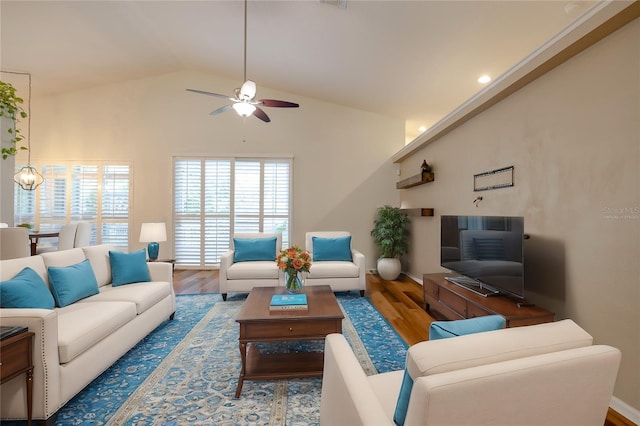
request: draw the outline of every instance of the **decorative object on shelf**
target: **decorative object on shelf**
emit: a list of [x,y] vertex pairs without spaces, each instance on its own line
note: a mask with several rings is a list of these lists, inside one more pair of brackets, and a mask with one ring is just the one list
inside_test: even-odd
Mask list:
[[482,191],[514,186],[514,166],[510,166],[474,175],[474,192]]
[[423,162],[421,166],[421,169],[422,173],[428,173],[432,172],[432,168],[431,167],[426,161],[427,160],[423,160]]
[[18,184],[22,189],[31,191],[34,190],[43,183],[44,179],[37,169],[30,164],[31,149],[30,145],[31,127],[31,73],[3,71],[5,73],[28,76],[28,111],[24,112],[19,104],[23,103],[23,100],[15,95],[15,88],[9,84],[1,82],[2,95],[0,95],[0,115],[10,118],[13,122],[13,128],[9,128],[8,132],[14,134],[10,142],[11,146],[2,148],[2,156],[4,160],[10,155],[14,155],[17,153],[16,144],[24,139],[16,125],[18,117],[23,118],[28,118],[27,147],[19,147],[28,151],[27,165],[22,167],[14,176],[14,182]]
[[298,245],[294,245],[294,246],[281,250],[276,259],[277,265],[280,270],[284,271],[285,279],[285,285],[288,292],[294,294],[300,292],[304,284],[306,278],[306,274],[309,272],[311,265],[311,256],[309,252],[301,249]]
[[248,117],[252,115],[265,122],[270,122],[270,117],[258,106],[288,108],[298,108],[299,104],[291,102],[269,99],[254,100],[256,93],[256,83],[251,80],[247,80],[246,66],[247,46],[247,0],[244,0],[244,82],[241,88],[236,88],[234,92],[235,97],[194,89],[185,89],[188,91],[200,94],[217,97],[224,98],[233,102],[233,104],[226,105],[210,113],[210,115],[215,115],[231,109],[235,110],[237,114],[243,117]]
[[148,243],[148,254],[149,260],[153,261],[157,260],[159,253],[159,242],[163,242],[167,240],[165,223],[142,223],[139,241]]
[[398,208],[386,205],[378,209],[371,234],[376,244],[381,249],[382,254],[377,263],[378,272],[383,279],[388,280],[393,280],[397,279],[401,271],[401,265],[399,257],[408,252],[409,225],[410,221],[406,213]]

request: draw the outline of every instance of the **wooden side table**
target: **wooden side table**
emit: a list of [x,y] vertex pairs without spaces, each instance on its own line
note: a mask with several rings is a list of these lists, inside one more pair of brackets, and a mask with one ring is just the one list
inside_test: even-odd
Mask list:
[[32,414],[33,392],[33,365],[32,358],[34,333],[26,331],[0,341],[0,384],[12,379],[21,374],[26,373],[27,399],[27,415],[28,425],[31,426]]

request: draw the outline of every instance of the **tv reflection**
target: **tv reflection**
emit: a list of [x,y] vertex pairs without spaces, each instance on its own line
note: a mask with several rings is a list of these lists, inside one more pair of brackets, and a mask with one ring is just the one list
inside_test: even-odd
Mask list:
[[441,263],[443,267],[482,283],[484,287],[501,293],[505,292],[522,297],[523,270],[523,234],[521,229],[513,230],[463,229],[459,229],[458,246],[441,246]]

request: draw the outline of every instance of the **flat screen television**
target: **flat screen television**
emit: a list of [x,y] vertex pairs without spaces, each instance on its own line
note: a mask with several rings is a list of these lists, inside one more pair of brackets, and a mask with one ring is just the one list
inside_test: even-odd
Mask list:
[[524,299],[524,218],[504,216],[441,216],[441,266],[457,274],[446,279],[485,296],[501,294]]

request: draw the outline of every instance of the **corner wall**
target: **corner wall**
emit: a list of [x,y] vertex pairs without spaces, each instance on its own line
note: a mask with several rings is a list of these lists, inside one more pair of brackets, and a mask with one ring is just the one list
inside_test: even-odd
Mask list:
[[[411,275],[421,278],[423,273],[439,272],[440,214],[486,215],[516,215],[525,217],[525,230],[532,238],[525,243],[527,299],[556,313],[556,319],[572,318],[594,336],[595,343],[612,345],[622,350],[623,358],[614,395],[635,410],[640,409],[640,248],[640,20],[629,24],[446,135],[401,161],[402,178],[416,174],[424,158],[435,168],[435,182],[399,192],[404,207],[435,207],[436,218],[413,218],[412,248],[406,266]],[[515,166],[515,187],[473,193],[473,175],[511,165]],[[479,194],[484,200],[475,208],[473,201]]]
[[138,240],[141,223],[159,221],[167,222],[169,242],[162,243],[160,257],[172,257],[172,156],[286,155],[294,157],[292,242],[304,245],[304,232],[315,230],[347,230],[353,233],[353,245],[366,254],[368,269],[375,266],[375,248],[369,234],[377,206],[397,203],[398,197],[394,184],[396,167],[390,157],[403,146],[404,121],[278,91],[258,86],[258,97],[289,100],[301,104],[299,109],[264,108],[273,121],[267,124],[253,118],[244,120],[231,111],[213,117],[208,114],[224,104],[224,100],[186,92],[190,88],[229,93],[239,82],[200,73],[184,71],[41,98],[34,98],[32,157],[33,162],[54,162],[58,160],[99,160],[130,161],[133,166],[133,197],[129,243],[131,250],[145,247]]

